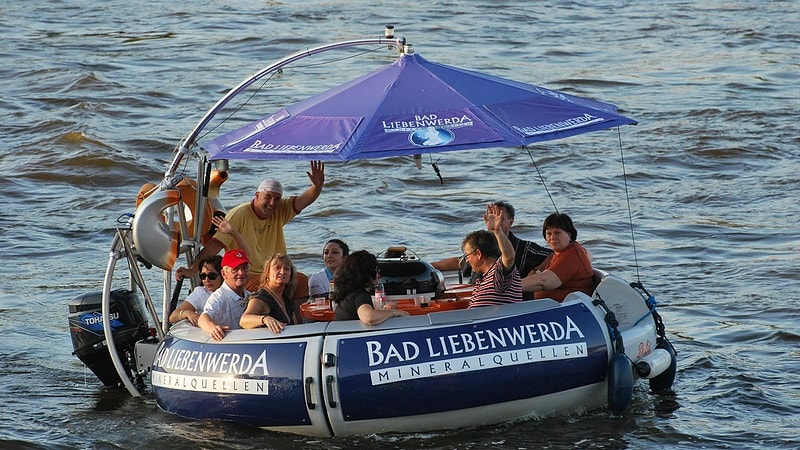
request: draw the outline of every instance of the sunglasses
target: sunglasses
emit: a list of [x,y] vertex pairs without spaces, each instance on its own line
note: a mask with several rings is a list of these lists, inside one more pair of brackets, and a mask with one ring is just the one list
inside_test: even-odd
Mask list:
[[201,281],[206,279],[207,278],[212,281],[217,279],[218,275],[217,273],[202,273],[202,271],[199,275],[199,278]]

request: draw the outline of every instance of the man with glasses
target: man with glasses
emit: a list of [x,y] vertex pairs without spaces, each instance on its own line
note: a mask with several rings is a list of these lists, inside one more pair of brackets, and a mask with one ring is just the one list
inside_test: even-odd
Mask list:
[[483,216],[487,230],[480,230],[469,233],[462,242],[463,258],[479,275],[474,285],[469,307],[493,306],[522,301],[522,291],[520,274],[515,264],[515,251],[501,224],[503,220],[503,208],[495,204],[487,206],[487,211]]
[[[547,260],[552,254],[552,250],[533,242],[518,238],[510,229],[514,222],[515,216],[515,208],[509,203],[505,201],[499,201],[489,204],[499,207],[502,211],[502,220],[500,224],[501,229],[507,236],[515,252],[515,259],[514,264],[523,278],[531,273],[544,267]],[[474,283],[474,276],[470,267],[464,265],[466,260],[455,257],[450,257],[432,263],[432,266],[440,270],[462,270],[465,276],[473,276],[472,280]]]
[[244,251],[240,249],[234,249],[226,252],[222,259],[222,277],[224,282],[208,299],[198,320],[198,325],[215,340],[219,341],[223,339],[227,330],[240,328],[239,321],[246,308],[249,294],[246,287],[250,269],[250,261]]

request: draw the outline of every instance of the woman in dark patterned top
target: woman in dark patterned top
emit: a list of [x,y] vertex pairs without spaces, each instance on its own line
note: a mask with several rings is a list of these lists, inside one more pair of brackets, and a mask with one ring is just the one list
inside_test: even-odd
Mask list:
[[377,325],[393,317],[410,315],[406,311],[395,309],[374,310],[370,293],[373,289],[380,276],[376,257],[365,250],[360,250],[346,256],[334,275],[335,290],[332,294],[332,300],[336,305],[334,320],[358,320],[367,325]]
[[277,252],[265,262],[261,276],[259,290],[250,296],[247,307],[240,321],[240,327],[245,328],[251,328],[266,327],[275,333],[279,333],[288,325],[302,323],[292,300],[296,271],[293,264],[288,256]]

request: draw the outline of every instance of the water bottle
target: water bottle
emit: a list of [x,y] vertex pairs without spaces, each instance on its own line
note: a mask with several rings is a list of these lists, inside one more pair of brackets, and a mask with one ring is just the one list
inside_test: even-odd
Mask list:
[[375,287],[375,297],[373,307],[374,305],[374,309],[384,309],[386,298],[386,296],[383,283],[380,281],[378,281]]

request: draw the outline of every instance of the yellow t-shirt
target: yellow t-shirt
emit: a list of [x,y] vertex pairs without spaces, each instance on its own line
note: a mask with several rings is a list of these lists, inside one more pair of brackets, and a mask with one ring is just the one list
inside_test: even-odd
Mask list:
[[[250,247],[250,253],[248,257],[251,262],[251,272],[262,273],[264,262],[277,252],[286,254],[286,245],[283,230],[283,226],[295,217],[296,213],[293,207],[294,197],[282,199],[275,214],[269,219],[258,219],[249,202],[241,204],[230,210],[226,216],[226,220],[237,230]],[[224,245],[225,249],[230,249],[238,247],[235,241],[230,235],[219,232],[213,236]]]

